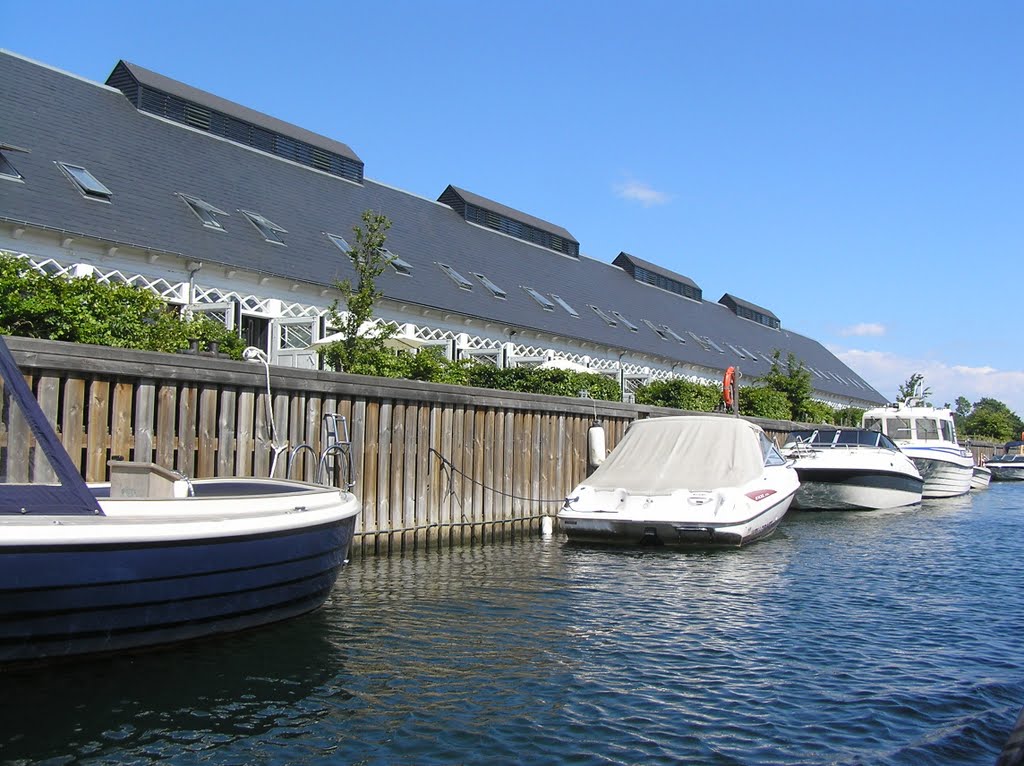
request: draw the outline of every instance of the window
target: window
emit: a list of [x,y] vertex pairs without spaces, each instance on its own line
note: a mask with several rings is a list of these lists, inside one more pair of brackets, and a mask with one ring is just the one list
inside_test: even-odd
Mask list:
[[575,318],[579,318],[578,312],[564,300],[556,294],[551,294],[550,297],[568,313]]
[[649,320],[643,319],[642,321],[663,340],[669,340],[667,333],[663,329],[659,328],[655,325]]
[[661,329],[663,330],[680,343],[686,343],[685,339],[675,332],[669,326],[665,325],[661,325]]
[[27,149],[0,142],[0,177],[16,180],[21,180],[24,178],[15,168],[4,154],[11,152],[19,152],[28,153]]
[[747,357],[753,362],[757,362],[758,360],[756,355],[748,350],[744,347],[740,346],[739,349],[744,352]]
[[638,332],[638,327],[623,316],[620,312],[616,311],[611,311],[612,315],[620,321],[632,332]]
[[397,273],[406,276],[411,276],[412,269],[412,265],[405,261],[395,254],[386,248],[382,248],[381,252],[388,260],[388,262]]
[[697,335],[691,331],[688,331],[687,335],[689,335],[706,351],[710,351],[711,349],[706,340]]
[[554,304],[543,295],[533,288],[526,286],[522,286],[525,291],[546,311],[554,311]]
[[746,358],[746,355],[735,346],[731,344],[726,343],[729,349],[733,351],[737,355],[741,358]]
[[589,304],[587,305],[602,319],[610,326],[617,326],[617,321],[603,311],[595,305]]
[[248,218],[262,235],[266,241],[274,244],[285,245],[285,243],[279,235],[288,232],[286,230],[259,214],[250,211],[242,210],[238,210]]
[[86,198],[110,202],[113,193],[94,177],[89,171],[82,167],[60,162],[56,162],[58,166]]
[[506,299],[507,293],[484,275],[479,273],[474,273],[474,276],[491,292],[494,297],[501,299]]
[[885,425],[885,432],[892,440],[908,440],[913,438],[911,428],[911,420],[904,418],[896,418],[886,418]]
[[437,263],[440,269],[462,289],[468,290],[472,290],[472,283],[470,282],[458,272],[448,264]]
[[210,228],[220,231],[224,231],[224,228],[217,218],[218,215],[224,216],[228,216],[228,214],[199,198],[181,193],[177,194],[186,204],[189,208],[202,222],[204,226]]
[[726,352],[712,340],[709,337],[705,336],[704,340],[713,348],[720,353],[724,354]]
[[351,249],[346,239],[338,235],[325,232],[325,234],[331,242],[347,255]]
[[925,419],[923,418],[916,421],[917,440],[935,441],[939,439],[939,430],[938,421],[931,419]]

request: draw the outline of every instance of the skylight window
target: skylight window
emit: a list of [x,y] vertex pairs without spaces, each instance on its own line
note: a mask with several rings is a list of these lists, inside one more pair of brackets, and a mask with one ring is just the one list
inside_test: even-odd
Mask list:
[[740,350],[744,352],[749,359],[754,362],[758,362],[757,355],[753,353],[741,346]]
[[579,318],[579,314],[575,309],[559,296],[555,294],[551,294],[551,299],[553,300],[574,318]]
[[596,305],[588,304],[589,307],[602,319],[610,326],[617,326],[617,321],[607,314]]
[[16,170],[4,153],[13,152],[19,152],[28,153],[30,150],[4,143],[0,143],[0,177],[16,180],[22,180],[23,176]]
[[662,329],[653,324],[650,320],[646,319],[641,320],[663,340],[669,340],[667,333]]
[[710,347],[705,339],[697,335],[691,331],[687,331],[687,334],[692,338],[706,351],[711,351],[711,347]]
[[395,254],[386,248],[382,248],[383,255],[387,258],[389,263],[395,271],[399,274],[407,276],[411,276],[412,269],[412,265]]
[[86,198],[110,202],[113,193],[83,167],[57,161],[58,166]]
[[507,298],[507,293],[484,275],[479,273],[474,273],[474,275],[492,294],[495,297],[503,300]]
[[710,346],[723,355],[725,352],[721,347],[708,337],[705,335],[704,339]]
[[746,355],[738,348],[732,344],[726,343],[729,349],[733,351],[737,355],[742,358],[746,358]]
[[347,255],[351,249],[347,241],[344,237],[326,232],[324,233],[332,243]]
[[217,218],[218,215],[224,216],[228,216],[228,214],[197,197],[180,193],[177,194],[186,204],[189,208],[202,222],[204,226],[210,228],[220,231],[224,231],[224,228]]
[[472,283],[463,276],[448,264],[437,263],[438,267],[462,289],[467,290],[472,290]]
[[661,328],[680,343],[686,343],[685,339],[678,334],[667,325],[662,325]]
[[546,311],[554,311],[554,304],[543,295],[536,290],[530,287],[522,286],[525,291]]
[[271,221],[260,214],[244,210],[238,210],[248,218],[263,236],[267,242],[274,244],[285,245],[285,241],[278,235],[287,233],[287,231]]
[[612,315],[620,321],[632,332],[638,332],[639,328],[618,311],[611,311]]

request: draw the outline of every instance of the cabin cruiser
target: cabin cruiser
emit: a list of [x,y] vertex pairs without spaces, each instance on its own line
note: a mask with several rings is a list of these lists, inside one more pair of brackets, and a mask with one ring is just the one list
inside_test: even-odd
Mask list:
[[634,422],[605,461],[567,497],[557,517],[570,542],[685,547],[726,546],[737,547],[771,535],[785,514],[799,485],[796,472],[758,425],[739,418],[711,415],[652,418]]
[[110,461],[110,483],[88,485],[81,477],[29,389],[5,343],[0,339],[3,404],[0,431],[7,436],[6,449],[0,451],[0,646],[0,663],[35,663],[90,653],[128,650],[211,636],[267,624],[316,609],[325,602],[347,558],[361,504],[351,492],[328,486],[285,480],[250,478],[190,479],[153,463]]
[[1002,456],[990,458],[985,465],[992,472],[992,481],[1024,481],[1024,454],[1007,454]]
[[910,397],[906,401],[868,410],[863,415],[862,424],[865,429],[878,431],[888,436],[915,462],[924,480],[923,498],[951,497],[966,494],[970,489],[973,475],[974,461],[972,453],[958,444],[952,411],[947,408],[935,408],[916,397]]
[[801,482],[792,505],[793,509],[839,510],[869,510],[891,508],[915,504],[922,500],[923,479],[915,464],[891,439],[879,432],[856,428],[821,427],[817,429],[796,431],[789,434],[781,450],[783,456],[792,461]]

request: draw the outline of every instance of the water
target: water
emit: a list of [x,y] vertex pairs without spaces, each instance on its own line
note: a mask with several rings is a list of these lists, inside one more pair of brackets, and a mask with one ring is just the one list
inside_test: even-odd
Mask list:
[[982,493],[898,511],[866,513],[790,513],[773,538],[742,550],[698,553],[613,551],[568,547],[557,537],[358,561],[345,570],[326,608],[304,618],[247,634],[146,654],[0,675],[0,761],[17,763],[402,764],[993,764],[1024,701],[1024,486],[996,484]]

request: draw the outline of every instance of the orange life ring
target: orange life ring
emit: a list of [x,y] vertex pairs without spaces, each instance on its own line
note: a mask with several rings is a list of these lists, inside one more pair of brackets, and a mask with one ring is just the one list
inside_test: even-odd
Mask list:
[[731,366],[726,369],[723,379],[723,396],[725,404],[728,409],[731,409],[733,405],[733,389],[735,373],[735,368]]

